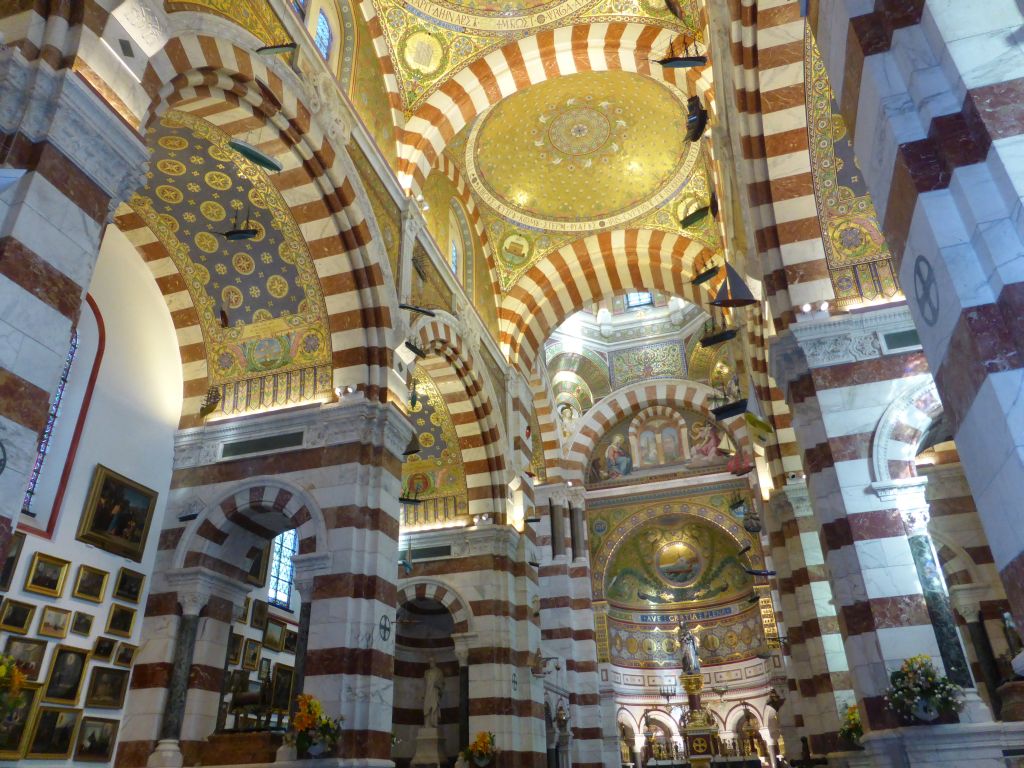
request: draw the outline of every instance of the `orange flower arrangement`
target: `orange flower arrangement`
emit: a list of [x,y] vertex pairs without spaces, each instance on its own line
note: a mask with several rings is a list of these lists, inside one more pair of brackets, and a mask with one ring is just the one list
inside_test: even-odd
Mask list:
[[473,741],[462,753],[467,762],[474,762],[479,765],[485,765],[491,761],[496,753],[495,744],[495,733],[482,731],[477,733]]
[[21,704],[21,694],[26,678],[13,656],[0,656],[0,711],[4,714],[10,713]]
[[312,752],[334,753],[340,740],[342,717],[330,718],[324,715],[322,704],[311,694],[300,694],[296,699],[297,704],[296,711],[291,723],[290,742],[295,744],[298,756],[304,756]]

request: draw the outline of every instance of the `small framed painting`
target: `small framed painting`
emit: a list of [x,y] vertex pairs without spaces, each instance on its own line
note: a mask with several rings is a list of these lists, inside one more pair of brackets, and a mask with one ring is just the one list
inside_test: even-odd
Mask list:
[[40,636],[62,639],[67,636],[71,620],[71,611],[47,605],[43,609],[38,630]]
[[18,601],[7,599],[0,610],[0,629],[16,634],[26,634],[36,611],[36,606]]
[[81,710],[42,706],[37,710],[25,758],[67,760],[70,755],[77,726],[82,714]]
[[268,619],[263,636],[263,644],[268,650],[279,651],[284,648],[286,629],[286,624],[280,620],[274,619]]
[[107,763],[111,762],[119,724],[119,720],[85,716],[80,726],[74,756],[75,761]]
[[24,587],[25,591],[52,597],[60,597],[62,593],[66,576],[70,566],[70,561],[37,552],[33,556]]
[[271,697],[271,709],[280,712],[288,712],[292,698],[292,689],[294,681],[294,669],[290,666],[278,663],[274,667]]
[[103,601],[108,575],[106,571],[86,565],[80,565],[72,594],[74,597],[98,603]]
[[242,669],[252,671],[257,669],[261,653],[262,647],[259,641],[255,639],[249,638],[244,641],[244,648],[241,665]]
[[265,629],[268,618],[268,611],[269,607],[267,602],[263,600],[258,599],[253,602],[250,620],[250,626],[256,629],[261,630]]
[[130,643],[121,642],[118,646],[113,662],[116,666],[129,667],[133,664],[136,653],[139,647]]
[[87,688],[85,706],[90,707],[114,709],[120,709],[123,705],[129,679],[129,670],[110,667],[93,667]]
[[7,640],[4,653],[13,658],[15,662],[28,681],[34,682],[38,680],[42,667],[47,645],[47,641],[36,639],[10,636]]
[[76,634],[88,636],[91,632],[94,616],[85,612],[75,611],[71,624],[70,631]]
[[243,636],[237,633],[232,633],[229,638],[227,659],[228,663],[233,665],[240,663],[242,652]]
[[136,610],[117,604],[111,604],[106,629],[107,633],[124,637],[130,637],[135,619]]
[[85,667],[89,654],[89,650],[60,645],[53,655],[44,688],[43,701],[47,702],[70,705],[74,705],[77,701],[83,678]]
[[15,532],[6,556],[0,569],[0,592],[6,592],[10,588],[26,537],[24,533],[20,532]]
[[285,634],[284,647],[284,651],[291,653],[296,653],[298,641],[298,632],[288,629]]
[[93,650],[92,655],[93,660],[98,661],[109,662],[113,656],[114,650],[117,645],[118,641],[112,638],[100,636],[96,639]]
[[145,574],[125,568],[121,568],[118,574],[113,593],[114,598],[128,602],[138,603],[142,592],[145,579]]
[[258,679],[261,681],[267,681],[271,675],[271,661],[267,656],[260,659],[258,675]]
[[131,480],[101,465],[97,465],[93,480],[76,536],[80,540],[115,554],[141,562],[158,495],[155,491]]

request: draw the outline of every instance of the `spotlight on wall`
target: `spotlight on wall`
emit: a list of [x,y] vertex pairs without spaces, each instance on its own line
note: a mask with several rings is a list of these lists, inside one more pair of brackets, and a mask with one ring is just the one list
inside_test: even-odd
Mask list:
[[801,307],[801,311],[805,313],[810,313],[812,310],[812,305],[809,303],[804,303]]
[[400,303],[398,308],[411,311],[431,317],[435,317],[436,313],[432,310],[404,303]]
[[819,311],[823,312],[827,312],[829,310],[829,306],[830,306],[828,301],[824,301],[820,304],[819,309]]
[[256,49],[256,53],[260,55],[275,55],[292,52],[297,49],[297,43],[293,42],[290,42],[281,44],[263,46]]

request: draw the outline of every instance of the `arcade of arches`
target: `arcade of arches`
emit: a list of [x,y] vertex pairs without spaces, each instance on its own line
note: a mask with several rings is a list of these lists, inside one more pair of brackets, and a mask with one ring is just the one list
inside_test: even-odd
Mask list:
[[[9,0],[0,4],[0,645],[21,671],[0,676],[0,762],[33,765],[200,766],[316,763],[351,767],[642,768],[649,766],[1014,766],[1024,761],[1024,455],[1022,313],[1024,290],[1024,14],[1019,0],[282,0]],[[335,738],[295,739],[303,693],[341,724]],[[904,663],[932,665],[907,683]]]

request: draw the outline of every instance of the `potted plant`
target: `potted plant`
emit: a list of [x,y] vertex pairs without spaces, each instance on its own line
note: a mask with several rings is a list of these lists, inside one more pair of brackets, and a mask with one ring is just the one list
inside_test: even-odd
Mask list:
[[335,755],[340,742],[343,717],[329,718],[324,714],[321,703],[310,694],[300,694],[297,698],[297,707],[286,740],[294,746],[298,758],[312,758]]
[[494,760],[496,754],[495,741],[495,733],[482,731],[477,733],[472,743],[462,751],[461,755],[467,763],[470,763],[482,768],[491,764]]
[[886,691],[885,698],[888,707],[906,721],[932,722],[942,715],[961,711],[964,705],[962,688],[937,672],[929,656],[921,654],[905,659],[899,669],[893,671],[890,676],[891,687]]
[[859,747],[860,741],[863,735],[863,729],[858,706],[854,703],[848,705],[844,714],[843,721],[838,733],[839,737],[853,747]]

